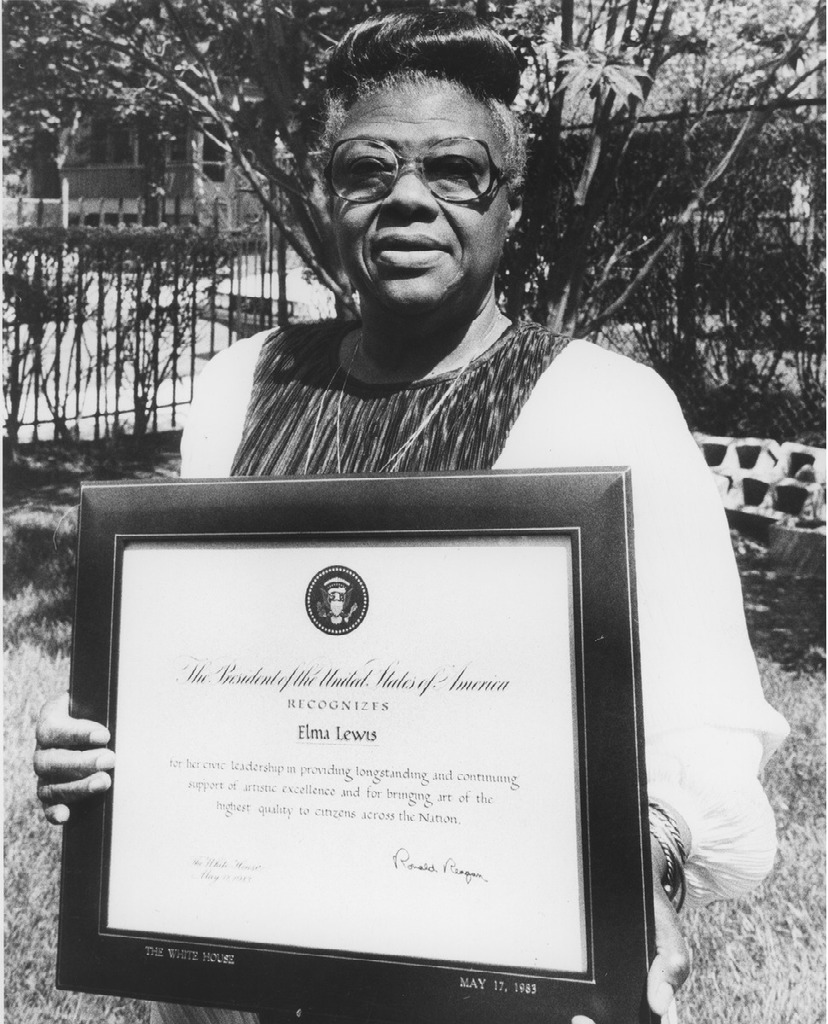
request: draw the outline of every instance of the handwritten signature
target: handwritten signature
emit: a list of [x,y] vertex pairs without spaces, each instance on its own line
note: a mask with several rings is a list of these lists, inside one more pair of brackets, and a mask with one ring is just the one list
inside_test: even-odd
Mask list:
[[439,868],[435,863],[430,861],[418,862],[414,860],[408,850],[400,847],[393,856],[393,862],[395,869],[401,869],[409,871],[417,871],[429,874],[448,874],[465,880],[468,885],[475,879],[485,882],[489,882],[480,872],[472,871],[459,867],[454,858],[448,858]]

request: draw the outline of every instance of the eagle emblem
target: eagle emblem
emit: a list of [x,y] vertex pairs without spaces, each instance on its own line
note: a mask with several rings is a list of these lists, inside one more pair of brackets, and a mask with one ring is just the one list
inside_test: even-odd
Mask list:
[[313,624],[323,632],[335,635],[350,632],[363,622],[368,606],[368,592],[363,580],[356,572],[344,566],[339,565],[328,567],[315,574],[306,591],[306,609]]

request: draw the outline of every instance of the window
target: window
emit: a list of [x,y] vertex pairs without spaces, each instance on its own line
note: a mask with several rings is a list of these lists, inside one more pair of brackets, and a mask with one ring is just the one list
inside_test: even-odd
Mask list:
[[168,159],[170,163],[188,163],[190,159],[190,152],[188,142],[188,137],[186,129],[183,129],[171,137],[168,142]]
[[94,122],[89,142],[90,152],[90,161],[94,164],[102,164],[107,162],[107,127],[105,123],[101,122]]
[[94,122],[89,138],[89,152],[90,162],[94,164],[132,164],[134,160],[132,137],[129,128],[99,120]]
[[108,162],[116,164],[133,164],[133,153],[131,135],[129,129],[122,127],[112,127],[108,134]]

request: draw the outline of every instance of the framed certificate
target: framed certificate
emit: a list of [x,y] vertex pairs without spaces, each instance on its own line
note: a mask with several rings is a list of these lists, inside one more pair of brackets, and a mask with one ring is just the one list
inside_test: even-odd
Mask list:
[[382,1022],[565,1022],[582,1013],[600,1024],[646,1021],[645,978],[654,947],[634,589],[629,474],[623,469],[570,470],[88,485],[82,491],[71,697],[73,714],[107,723],[117,758],[113,788],[73,814],[65,832],[58,969],[59,987],[169,1001],[272,1011],[293,1018]]

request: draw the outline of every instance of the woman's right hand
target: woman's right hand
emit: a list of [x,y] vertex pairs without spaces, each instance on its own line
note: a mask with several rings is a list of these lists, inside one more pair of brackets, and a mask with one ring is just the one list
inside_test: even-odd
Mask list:
[[107,790],[112,785],[109,773],[115,766],[115,754],[105,746],[110,742],[110,734],[106,727],[98,723],[71,717],[69,713],[69,694],[64,693],[43,705],[36,729],[36,747],[33,762],[38,781],[37,791],[47,821],[56,825],[63,825],[70,817],[70,805]]

